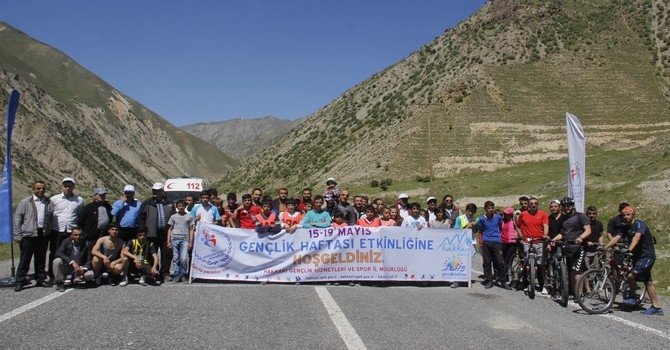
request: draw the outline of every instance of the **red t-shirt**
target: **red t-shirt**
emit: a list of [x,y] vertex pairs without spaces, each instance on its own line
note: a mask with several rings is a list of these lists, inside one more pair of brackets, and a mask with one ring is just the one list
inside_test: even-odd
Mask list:
[[518,219],[517,224],[519,227],[524,238],[540,238],[544,236],[544,230],[543,225],[546,224],[548,225],[548,217],[547,213],[539,209],[535,214],[531,214],[528,210],[521,212],[521,213]]
[[252,205],[249,210],[243,209],[238,211],[237,218],[241,228],[252,229],[256,229],[255,223],[253,219],[254,216],[262,213],[262,209],[258,206]]

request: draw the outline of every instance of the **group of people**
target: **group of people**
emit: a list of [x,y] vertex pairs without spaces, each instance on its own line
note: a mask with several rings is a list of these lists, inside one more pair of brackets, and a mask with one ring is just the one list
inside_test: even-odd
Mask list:
[[[472,229],[474,241],[482,255],[485,288],[492,288],[496,282],[503,288],[512,289],[508,282],[509,267],[522,239],[523,252],[527,252],[532,244],[541,255],[538,289],[547,294],[544,282],[547,246],[542,241],[564,240],[570,268],[571,281],[574,285],[595,258],[595,250],[599,244],[609,248],[617,242],[628,242],[635,261],[629,279],[645,282],[653,305],[643,312],[650,314],[662,314],[651,277],[655,256],[652,236],[646,223],[635,218],[635,210],[625,202],[619,206],[620,214],[610,220],[606,232],[597,217],[597,209],[591,205],[584,213],[576,212],[573,199],[551,200],[548,213],[540,209],[538,197],[519,197],[519,208],[496,209],[492,200],[484,203],[485,214],[477,218],[477,206],[473,203],[466,204],[463,212],[455,206],[453,195],[445,195],[439,205],[436,197],[427,197],[425,209],[417,202],[410,202],[407,193],[400,194],[394,203],[386,205],[381,198],[372,199],[362,195],[351,198],[348,189],[340,190],[334,178],[327,179],[323,195],[312,196],[311,188],[304,188],[299,198],[290,198],[288,189],[280,188],[275,199],[256,188],[249,194],[244,194],[239,204],[236,193],[226,193],[225,203],[214,189],[203,191],[198,197],[191,195],[174,203],[166,198],[162,182],[152,185],[152,197],[141,202],[135,198],[135,188],[131,185],[124,186],[124,197],[109,205],[104,188],[95,188],[93,202],[85,205],[83,199],[74,193],[75,179],[65,178],[62,182],[62,192],[49,198],[45,197],[45,183],[39,180],[32,185],[33,194],[20,202],[16,210],[14,224],[15,239],[20,243],[21,255],[17,273],[15,290],[20,292],[26,284],[30,260],[34,259],[36,286],[55,286],[63,291],[66,275],[76,284],[91,281],[99,285],[106,278],[122,287],[129,283],[129,276],[140,276],[140,284],[186,281],[188,254],[192,248],[196,224],[204,223],[255,230],[260,233],[295,232],[300,228],[318,228],[346,226],[402,226],[418,229]],[[170,275],[170,261],[174,266],[174,279]]]

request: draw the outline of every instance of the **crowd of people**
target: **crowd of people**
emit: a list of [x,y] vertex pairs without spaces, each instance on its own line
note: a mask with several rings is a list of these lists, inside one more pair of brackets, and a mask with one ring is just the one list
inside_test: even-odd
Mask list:
[[407,193],[401,193],[393,203],[384,203],[383,199],[357,195],[350,202],[350,191],[338,188],[335,178],[328,178],[323,194],[312,196],[312,188],[303,188],[299,197],[291,198],[286,188],[279,188],[276,199],[257,188],[242,196],[239,204],[236,193],[227,193],[224,199],[213,189],[172,202],[165,196],[163,183],[155,183],[152,187],[152,196],[141,202],[135,198],[135,188],[131,185],[124,186],[124,196],[109,205],[106,188],[95,188],[92,203],[85,204],[82,197],[74,193],[75,181],[69,177],[62,180],[62,192],[47,198],[44,181],[36,181],[32,187],[33,194],[18,203],[14,219],[14,235],[21,252],[16,278],[15,291],[20,291],[31,282],[27,279],[31,259],[34,265],[36,286],[54,287],[64,292],[66,283],[75,285],[108,283],[124,286],[130,283],[130,276],[139,276],[139,283],[144,285],[186,281],[189,251],[193,248],[195,226],[204,223],[255,230],[262,233],[293,232],[300,228],[322,228],[334,226],[394,226],[411,227],[417,230],[455,228],[472,230],[475,244],[482,257],[484,273],[484,288],[492,288],[495,284],[510,290],[508,274],[512,258],[520,248],[527,252],[531,245],[543,253],[540,262],[539,285],[526,286],[547,293],[545,282],[546,246],[541,241],[563,240],[571,243],[565,245],[573,285],[595,259],[595,250],[598,245],[627,242],[635,260],[629,279],[645,282],[653,304],[643,313],[663,315],[650,277],[655,258],[652,234],[645,222],[635,219],[635,209],[626,203],[619,204],[620,214],[609,220],[606,231],[597,217],[597,209],[591,205],[584,213],[576,212],[573,199],[551,200],[548,213],[540,209],[538,197],[519,197],[519,208],[496,209],[492,201],[484,202],[484,215],[477,217],[477,205],[469,202],[462,211],[456,206],[452,195],[445,195],[439,205],[436,197],[429,196],[423,209],[419,202],[410,202]]

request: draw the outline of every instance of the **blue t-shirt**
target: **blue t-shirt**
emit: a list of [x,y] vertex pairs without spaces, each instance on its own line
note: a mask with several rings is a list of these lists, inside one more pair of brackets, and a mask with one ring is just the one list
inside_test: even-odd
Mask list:
[[[309,210],[306,214],[302,221],[302,228],[325,228],[330,227],[331,221],[330,214],[326,211],[322,211],[318,213],[314,210]],[[314,226],[310,225],[310,221],[311,222],[316,224]]]
[[118,200],[112,205],[111,215],[116,216],[117,222],[121,228],[132,228],[136,227],[136,221],[141,203],[137,199],[132,203],[128,203],[124,200]]
[[486,215],[481,216],[478,220],[476,225],[477,229],[476,232],[482,232],[482,237],[483,241],[488,242],[501,242],[501,232],[502,218],[499,214],[494,214],[490,220]]

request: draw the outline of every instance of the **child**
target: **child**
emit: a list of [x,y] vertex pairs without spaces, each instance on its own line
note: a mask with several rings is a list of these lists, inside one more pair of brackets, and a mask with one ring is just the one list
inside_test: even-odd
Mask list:
[[381,226],[381,222],[377,215],[375,207],[371,205],[368,205],[365,210],[365,216],[360,218],[357,222],[357,225],[363,227],[377,227]]
[[192,249],[193,245],[195,220],[190,214],[185,212],[186,204],[184,200],[178,200],[176,204],[177,212],[170,217],[168,223],[169,226],[167,236],[167,248],[173,250],[174,283],[187,282],[188,251]]
[[282,227],[281,222],[278,217],[272,209],[272,200],[263,200],[261,203],[261,208],[262,212],[253,216],[253,220],[255,225],[256,232],[261,233],[278,233]]
[[404,219],[402,223],[402,227],[414,227],[418,230],[421,230],[427,224],[425,217],[420,214],[421,210],[420,204],[416,202],[412,202],[410,206],[410,215]]
[[433,213],[435,213],[435,219],[430,220],[428,227],[430,228],[437,229],[444,229],[451,228],[450,224],[447,220],[444,211],[440,210],[437,210]]
[[397,226],[396,221],[391,218],[391,209],[389,208],[383,208],[382,211],[382,217],[380,218],[381,226]]
[[397,207],[396,206],[392,206],[394,207],[389,208],[390,212],[390,219],[395,221],[396,226],[401,226],[402,224],[403,219],[402,216],[399,215],[399,211]]
[[287,232],[292,234],[299,228],[301,228],[302,213],[296,210],[296,201],[292,199],[288,199],[285,204],[287,209],[279,214],[279,221],[281,222],[282,226]]
[[331,216],[332,216],[337,205],[337,201],[339,198],[340,191],[334,178],[328,178],[326,182],[327,187],[324,191],[323,197],[327,207],[326,209]]
[[348,226],[346,221],[344,219],[344,213],[337,211],[339,212],[336,212],[333,218],[333,222],[331,224],[332,227],[343,227]]
[[302,221],[302,228],[325,228],[330,227],[331,223],[331,217],[329,213],[323,210],[324,198],[317,195],[313,201],[313,209],[308,212],[305,216]]
[[244,194],[242,197],[242,204],[234,211],[233,216],[236,225],[241,228],[252,229],[256,228],[253,217],[261,213],[261,208],[257,206],[253,205],[252,198],[251,194]]
[[195,220],[196,225],[201,223],[215,224],[220,222],[221,218],[218,209],[214,205],[210,204],[210,193],[207,191],[202,191],[200,199],[200,204],[196,204],[192,210],[190,214]]

